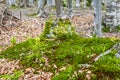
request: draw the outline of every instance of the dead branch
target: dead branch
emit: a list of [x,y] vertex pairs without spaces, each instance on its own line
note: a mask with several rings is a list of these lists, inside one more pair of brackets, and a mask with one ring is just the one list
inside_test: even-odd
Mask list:
[[[1,20],[0,18],[0,24],[2,27],[3,28],[6,30],[9,30],[7,28],[8,24],[12,25],[12,21],[16,21],[15,22],[20,20],[20,18],[22,17],[19,18],[14,15],[13,15],[12,11],[9,10],[7,6],[3,11],[2,9],[2,14],[0,15],[1,17],[0,16]],[[4,23],[6,21],[9,23]],[[21,13],[20,15],[21,16]]]
[[112,53],[112,50],[120,48],[119,47],[119,45],[120,43],[115,43],[117,44],[113,45],[113,47],[103,53],[102,53],[94,59],[95,62],[100,58],[110,53],[111,51]]
[[7,9],[9,8],[5,9],[4,13],[3,14],[8,16],[12,16],[15,20],[19,20],[21,19],[12,14],[10,10]]

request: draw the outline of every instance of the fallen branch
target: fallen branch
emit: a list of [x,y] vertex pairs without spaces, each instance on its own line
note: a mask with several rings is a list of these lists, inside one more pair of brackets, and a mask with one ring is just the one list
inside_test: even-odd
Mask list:
[[8,10],[8,8],[6,8],[3,14],[6,15],[11,16],[15,19],[19,20],[21,19],[17,17],[12,14],[11,11]]
[[[9,10],[7,6],[3,11],[2,9],[2,14],[0,16],[1,20],[0,18],[0,24],[2,27],[3,28],[7,30],[9,30],[6,28],[10,25],[12,25],[12,21],[15,21],[16,22],[21,19],[21,12],[20,14],[20,18],[19,18],[14,15],[13,15],[12,11]],[[8,24],[3,22],[7,21],[8,23]]]
[[116,43],[115,46],[114,44],[112,48],[108,50],[103,53],[102,53],[93,60],[96,61],[103,56],[104,56],[110,53],[110,51],[111,53],[113,49],[118,49],[120,43]]
[[91,35],[87,34],[85,35],[89,37],[89,38],[93,38]]

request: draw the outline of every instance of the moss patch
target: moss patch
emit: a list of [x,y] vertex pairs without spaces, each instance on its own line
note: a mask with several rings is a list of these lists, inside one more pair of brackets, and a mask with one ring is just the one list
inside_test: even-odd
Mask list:
[[[70,80],[82,79],[86,79],[86,71],[92,71],[91,76],[91,78],[103,79],[103,77],[102,75],[108,74],[108,75],[104,77],[108,77],[112,79],[117,77],[119,79],[120,69],[118,66],[120,60],[114,57],[113,59],[114,54],[115,56],[116,50],[114,53],[114,51],[108,55],[109,57],[106,56],[100,59],[99,61],[95,62],[93,61],[94,57],[95,57],[100,54],[112,47],[112,46],[118,42],[120,42],[120,40],[113,40],[109,38],[85,38],[78,36],[74,30],[74,28],[68,20],[60,20],[56,25],[52,20],[48,20],[46,23],[44,32],[42,34],[40,37],[32,39],[29,39],[28,41],[20,43],[21,44],[16,44],[10,47],[4,51],[0,53],[0,58],[7,58],[11,60],[15,59],[19,59],[20,60],[20,64],[23,68],[32,67],[36,69],[41,69],[45,71],[49,71],[53,73],[54,73],[53,78],[53,80],[65,80],[72,79]],[[86,64],[86,63],[91,65],[94,67],[87,68],[83,68],[78,65],[82,64]],[[83,69],[83,73],[81,74],[78,73],[77,76],[72,77],[74,78],[70,77],[73,76],[75,71],[79,71],[80,69],[82,70]],[[56,37],[53,38],[46,36],[51,33],[50,32],[51,28],[53,30],[52,35],[53,33]],[[66,67],[66,69],[62,71],[59,71],[62,67]],[[116,73],[118,74],[114,75],[111,78],[111,74],[113,74]],[[60,73],[58,74],[60,75],[56,75],[56,72]],[[72,29],[68,29],[68,25],[70,28]],[[48,65],[44,64],[48,62]],[[94,54],[95,56],[91,56]],[[54,30],[59,29],[56,31]],[[113,65],[110,67],[108,66]],[[60,28],[62,27],[63,29]],[[71,33],[72,30],[72,35]],[[66,27],[67,25],[67,29]],[[47,58],[47,62],[46,60]],[[56,68],[55,66],[56,64]]]

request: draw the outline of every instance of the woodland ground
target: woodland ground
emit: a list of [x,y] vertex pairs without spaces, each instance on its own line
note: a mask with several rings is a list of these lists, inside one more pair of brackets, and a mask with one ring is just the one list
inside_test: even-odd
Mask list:
[[[17,43],[22,42],[20,41],[25,41],[27,39],[31,37],[34,38],[32,37],[36,37],[43,31],[44,25],[44,24],[47,18],[37,18],[33,15],[36,13],[37,9],[38,8],[32,8],[22,9],[18,8],[16,9],[12,9],[13,13],[13,15],[17,16],[18,18],[20,14],[20,10],[22,14],[22,21],[20,21],[17,23],[13,24],[9,26],[7,26],[8,30],[8,31],[1,28],[3,27],[0,27],[0,45],[2,46],[7,45],[11,43],[11,39],[14,38],[16,39]],[[72,18],[72,22],[74,25],[77,32],[80,33],[81,36],[86,37],[90,37],[87,35],[91,35],[92,37],[93,29],[93,25],[94,27],[93,20],[93,9],[92,11],[89,7],[88,9],[74,9],[74,17]],[[120,38],[120,32],[115,32],[111,33],[103,33],[103,37],[115,37]],[[0,13],[2,9],[3,11],[5,7],[6,6],[1,6]],[[53,14],[56,14],[54,13],[56,12],[52,11]]]
[[[1,31],[0,38],[0,45],[6,47],[1,48],[1,51],[4,51],[0,53],[0,75],[6,79],[10,78],[11,80],[16,79],[20,76],[19,80],[52,80],[50,79],[57,80],[69,80],[67,79],[74,80],[84,80],[82,79],[91,80],[89,79],[95,80],[100,79],[101,75],[103,77],[102,80],[104,79],[108,80],[110,79],[112,80],[113,78],[109,76],[116,76],[120,74],[120,70],[118,67],[120,66],[114,68],[114,65],[109,68],[109,65],[116,63],[117,65],[119,62],[119,60],[114,59],[113,55],[116,53],[116,50],[112,51],[110,55],[106,56],[111,58],[107,58],[103,59],[103,63],[99,62],[95,63],[94,64],[93,59],[101,53],[111,48],[115,43],[119,42],[120,34],[120,32],[108,33],[103,33],[103,37],[108,37],[110,38],[105,38],[100,39],[94,38],[90,38],[88,37],[92,36],[93,29],[93,11],[88,9],[84,10],[79,10],[74,9],[75,16],[71,19],[72,25],[73,23],[75,30],[80,34],[78,35],[83,37],[74,37],[70,39],[62,40],[55,40],[55,41],[51,39],[45,40],[39,42],[39,40],[38,36],[44,31],[45,27],[45,23],[47,19],[48,18],[36,18],[33,14],[35,13],[36,9],[37,8],[29,8],[25,9],[13,9],[14,14],[19,16],[19,11],[23,12],[22,13],[22,21],[18,21],[19,25],[12,27],[14,26],[8,26],[8,31],[4,30],[0,27],[0,33]],[[111,61],[109,63],[105,63],[108,59],[109,60]],[[76,78],[73,78],[77,75],[80,75]],[[116,77],[115,79],[119,80],[120,78]],[[35,67],[40,66],[40,69],[39,69]],[[42,55],[38,56],[40,52]],[[51,23],[47,24],[51,26]],[[96,64],[98,63],[102,64],[100,65]],[[88,65],[88,64],[92,65],[92,67]],[[6,45],[11,45],[7,47],[6,46]],[[62,55],[64,54],[62,53],[68,53],[66,54]],[[78,67],[78,64],[82,64],[80,65]],[[36,39],[31,39],[31,38],[35,38]],[[21,44],[16,44],[16,43],[20,43]],[[1,80],[5,80],[3,79],[1,78]],[[53,13],[54,15],[54,10]],[[81,53],[83,54],[78,54]]]

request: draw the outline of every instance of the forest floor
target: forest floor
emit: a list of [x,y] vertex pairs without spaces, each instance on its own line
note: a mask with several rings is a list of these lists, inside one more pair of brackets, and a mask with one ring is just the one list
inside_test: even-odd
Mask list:
[[[27,9],[13,9],[13,13],[17,14],[18,16],[20,10],[22,13],[22,20],[17,23],[17,25],[13,26],[7,26],[7,29],[9,30],[5,30],[1,27],[3,26],[0,26],[0,46],[3,46],[10,45],[13,39],[15,39],[17,43],[18,43],[28,40],[26,39],[34,38],[38,36],[43,32],[44,28],[45,20],[46,22],[47,18],[37,18],[32,16],[28,16],[28,15],[36,13],[36,8],[32,9],[34,8],[31,8]],[[93,28],[94,24],[93,23],[93,14],[92,10],[88,10],[89,9],[85,10],[81,10],[78,12],[74,12],[76,13],[72,19],[72,22],[75,27],[75,29],[79,34],[81,36],[87,38],[91,36],[92,36]],[[24,69],[26,70],[24,71],[26,75],[25,74],[24,79],[22,78],[18,80],[21,80],[50,80],[53,74],[49,72],[38,71],[39,74],[34,74],[34,69],[32,68],[26,68],[28,69]],[[0,74],[13,73],[15,69],[20,69],[19,63],[19,59],[18,61],[14,60],[16,61],[10,61],[6,59],[2,58],[4,59],[0,59]],[[120,38],[120,32],[115,32],[111,33],[103,33],[103,37],[111,37],[111,38],[113,37]],[[60,70],[64,70],[66,68],[64,67]],[[1,52],[3,49],[2,47]],[[56,67],[56,65],[53,66]]]
[[[22,42],[20,41],[25,41],[26,39],[36,37],[41,34],[42,30],[43,31],[45,20],[46,22],[47,18],[38,18],[33,15],[36,13],[37,9],[38,8],[29,8],[25,9],[12,9],[13,15],[17,16],[18,18],[20,14],[20,10],[22,14],[22,20],[14,24],[8,25],[7,28],[9,30],[4,30],[1,25],[0,30],[0,46],[3,46],[11,44],[11,41],[13,38],[16,39],[17,43]],[[72,18],[72,22],[75,27],[76,31],[82,36],[84,37],[88,37],[92,36],[93,32],[93,25],[94,27],[93,19],[94,19],[93,15],[93,11],[89,9],[77,9],[76,11],[76,9],[72,12],[74,12],[74,17]],[[115,37],[120,38],[120,32],[115,32],[111,33],[103,33],[103,37]],[[0,11],[4,9],[3,8],[1,9],[0,10]],[[31,15],[32,15],[34,16],[30,16]],[[53,11],[52,13],[54,13]]]

